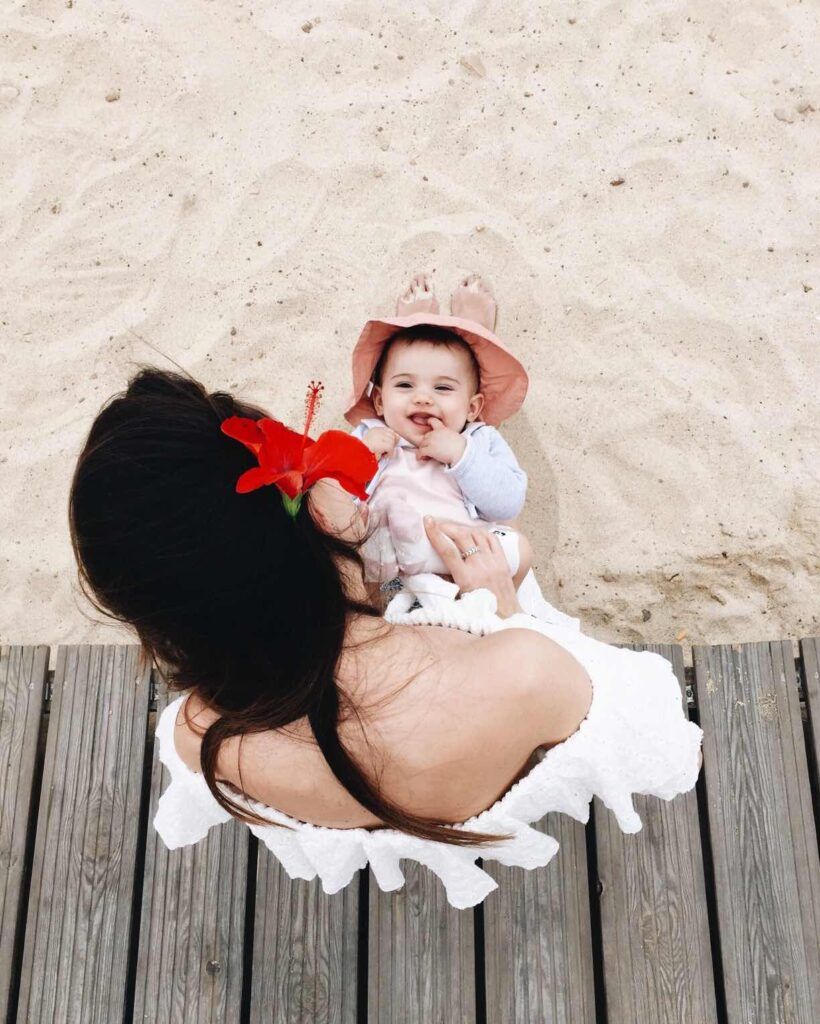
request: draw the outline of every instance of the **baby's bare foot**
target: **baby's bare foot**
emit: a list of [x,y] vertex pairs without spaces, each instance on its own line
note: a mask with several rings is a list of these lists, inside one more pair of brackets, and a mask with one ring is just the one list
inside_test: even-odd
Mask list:
[[428,275],[423,272],[413,277],[405,293],[399,296],[396,307],[396,316],[407,316],[417,313],[427,312],[435,314],[439,313],[439,303],[434,291],[432,283]]
[[475,321],[489,330],[494,330],[497,310],[497,304],[488,285],[478,274],[471,274],[462,281],[451,296],[451,311],[452,315]]

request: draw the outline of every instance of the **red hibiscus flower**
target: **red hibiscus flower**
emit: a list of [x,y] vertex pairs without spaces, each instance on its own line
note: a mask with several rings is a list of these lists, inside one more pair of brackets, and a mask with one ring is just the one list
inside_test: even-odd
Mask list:
[[307,435],[323,389],[323,384],[311,381],[308,390],[305,428],[302,434],[293,431],[279,421],[266,418],[256,420],[240,417],[229,417],[221,423],[221,432],[243,444],[256,455],[259,465],[244,472],[237,481],[236,493],[246,493],[268,484],[276,484],[283,496],[283,502],[288,512],[295,517],[305,492],[319,479],[330,477],[338,481],[344,489],[364,501],[368,496],[364,486],[377,474],[378,462],[375,456],[363,442],[341,430],[327,430],[315,441]]

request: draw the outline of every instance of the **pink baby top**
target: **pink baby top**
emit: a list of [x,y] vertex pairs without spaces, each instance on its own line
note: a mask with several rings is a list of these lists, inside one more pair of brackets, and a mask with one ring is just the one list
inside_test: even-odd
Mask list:
[[441,464],[432,459],[424,461],[417,460],[417,448],[397,444],[385,470],[375,487],[368,503],[371,513],[375,508],[391,503],[406,503],[435,517],[467,524],[475,522],[466,509],[462,492],[454,477],[443,472]]
[[511,529],[472,514],[457,476],[434,459],[418,460],[418,449],[401,437],[391,454],[382,457],[379,472],[372,483],[368,503],[368,524],[375,527],[374,533],[361,549],[365,564],[365,579],[384,583],[392,578],[425,573],[447,574],[447,568],[428,540],[423,523],[424,515],[496,532],[512,573],[518,570],[519,558],[517,535]]

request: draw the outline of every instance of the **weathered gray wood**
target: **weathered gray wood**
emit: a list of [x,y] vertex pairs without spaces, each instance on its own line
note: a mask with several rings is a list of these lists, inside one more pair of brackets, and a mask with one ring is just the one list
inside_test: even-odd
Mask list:
[[108,1024],[122,1019],[127,968],[150,671],[138,668],[138,645],[58,647],[35,846],[17,1020],[26,1024]]
[[[595,800],[595,824],[607,1016],[608,1024],[632,1024],[636,1021],[676,1024],[681,1021],[706,1022],[716,1021],[715,993],[696,793],[692,790],[668,802],[651,797],[635,796],[633,803],[644,824],[638,834],[624,835],[611,812],[599,800]],[[651,645],[631,647],[660,654],[672,663],[681,688],[682,706],[687,711],[683,655],[679,645]]]
[[12,647],[0,647],[0,750],[3,754],[0,758],[0,1020],[5,1020],[8,1012],[18,916],[22,911],[21,905],[25,849],[34,793],[33,782],[49,655],[48,646]]
[[380,890],[371,872],[369,891],[368,968],[368,1024],[426,1024],[439,1021],[449,1024],[473,1024],[476,1018],[474,950],[474,910],[456,910],[447,901],[443,885],[435,874],[421,864],[405,860],[401,866],[406,879],[404,887],[391,893]]
[[[815,777],[820,782],[820,638],[808,638],[800,641],[800,648],[806,687],[806,698],[809,726],[812,738],[812,749],[809,755],[813,757]],[[816,824],[820,829],[820,820]]]
[[484,900],[485,938],[484,942],[487,1024],[591,1024],[596,1020],[585,834],[584,826],[561,814],[550,814],[534,827],[556,838],[561,848],[547,866],[532,870],[504,866],[494,861],[484,862],[484,868],[499,884],[499,888]]
[[790,641],[694,648],[697,700],[704,734],[704,764],[727,1011],[729,1024],[816,1024],[820,1016],[820,870],[792,648]]
[[331,897],[323,892],[320,881],[291,880],[275,857],[259,842],[258,852],[250,1024],[356,1024],[358,943],[358,878]]
[[[240,1021],[248,854],[250,832],[244,824],[234,821],[213,827],[203,842],[169,851],[151,825],[160,795],[170,783],[170,775],[154,750],[133,1020],[142,1024],[236,1024]],[[158,683],[157,717],[170,701],[166,688]]]

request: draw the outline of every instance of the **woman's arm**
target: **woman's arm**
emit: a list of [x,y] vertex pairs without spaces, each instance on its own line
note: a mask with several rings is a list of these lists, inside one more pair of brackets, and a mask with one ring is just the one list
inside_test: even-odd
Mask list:
[[[356,505],[351,494],[347,491],[333,478],[320,478],[308,491],[308,500],[311,511],[324,531],[338,536],[345,540],[357,543],[363,538],[366,528],[367,506],[362,503]],[[363,576],[349,560],[337,560],[337,567],[344,578],[345,586],[350,597],[368,604],[380,611],[384,608],[383,595],[372,591],[371,585],[364,580]]]
[[333,478],[327,476],[316,481],[308,492],[311,509],[317,513],[322,528],[339,536],[343,539],[357,541],[363,537],[366,523],[365,505],[355,503],[352,495]]

